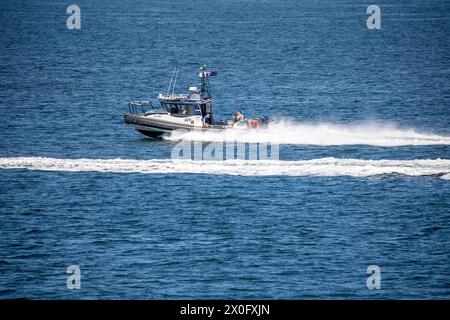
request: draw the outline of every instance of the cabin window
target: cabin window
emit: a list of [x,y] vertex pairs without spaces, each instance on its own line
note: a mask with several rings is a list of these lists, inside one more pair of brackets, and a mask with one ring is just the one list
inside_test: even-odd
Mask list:
[[179,114],[185,115],[188,115],[189,113],[189,106],[187,105],[179,105],[177,106],[179,111],[178,110]]
[[202,115],[206,116],[204,115],[209,114],[211,113],[211,103],[204,103],[206,104],[201,104],[200,106],[202,114]]
[[202,116],[202,111],[199,105],[195,104],[197,105],[194,105],[195,109],[195,115],[198,116]]
[[165,111],[177,116],[185,116],[202,115],[202,110],[198,104],[185,104],[165,103],[161,102],[161,106]]
[[206,108],[205,112],[207,113],[211,113],[211,103],[206,103]]
[[169,112],[174,115],[183,116],[191,116],[196,114],[196,110],[195,105],[183,104],[179,104],[165,103],[167,104],[163,104],[163,106],[167,112]]
[[169,104],[161,102],[161,105],[162,109],[166,111],[167,112],[171,112],[171,106]]

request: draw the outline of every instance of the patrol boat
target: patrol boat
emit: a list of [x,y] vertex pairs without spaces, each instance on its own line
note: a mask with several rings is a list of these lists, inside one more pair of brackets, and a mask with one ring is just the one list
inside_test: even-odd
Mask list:
[[199,77],[200,79],[200,87],[193,86],[189,88],[189,94],[175,94],[174,91],[179,69],[174,70],[172,75],[167,93],[158,95],[159,104],[158,109],[154,107],[151,101],[145,100],[133,101],[129,102],[129,112],[125,113],[124,121],[135,128],[139,132],[150,137],[157,138],[176,130],[186,130],[188,131],[196,129],[201,130],[256,129],[269,123],[271,119],[269,117],[265,117],[250,119],[246,119],[240,111],[235,111],[233,120],[223,121],[215,121],[213,110],[213,99],[210,89],[209,78],[217,75],[217,71],[207,71],[204,64],[200,69]]

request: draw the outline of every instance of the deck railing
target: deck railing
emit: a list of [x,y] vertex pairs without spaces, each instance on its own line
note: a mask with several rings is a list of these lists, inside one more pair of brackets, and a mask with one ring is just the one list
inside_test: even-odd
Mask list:
[[151,106],[149,107],[153,108],[153,106],[151,102],[146,100],[136,100],[134,101],[130,101],[129,104],[129,112],[132,114],[145,114],[146,111],[144,107],[147,106]]

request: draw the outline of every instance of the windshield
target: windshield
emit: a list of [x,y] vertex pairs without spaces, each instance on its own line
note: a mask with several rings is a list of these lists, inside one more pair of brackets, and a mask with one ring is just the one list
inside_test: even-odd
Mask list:
[[[200,110],[199,106],[195,104],[185,104],[167,103],[161,102],[162,107],[168,112],[176,116],[192,116],[198,114],[199,110]],[[197,109],[197,114],[196,112]]]

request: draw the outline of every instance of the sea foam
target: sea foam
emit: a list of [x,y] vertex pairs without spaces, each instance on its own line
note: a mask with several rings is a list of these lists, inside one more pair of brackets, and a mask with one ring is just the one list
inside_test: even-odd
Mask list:
[[308,160],[285,161],[275,160],[236,160],[214,161],[203,161],[160,159],[145,160],[123,159],[67,159],[36,157],[2,157],[0,161],[0,169],[23,169],[47,171],[78,172],[138,173],[151,174],[169,173],[174,174],[201,174],[224,175],[257,176],[339,176],[368,177],[382,175],[398,175],[419,177],[424,176],[436,176],[448,180],[450,176],[450,160],[443,159],[411,160],[377,160],[343,159],[330,157]]
[[257,143],[273,143],[286,144],[309,145],[331,146],[336,145],[360,145],[383,146],[387,147],[417,145],[450,145],[450,136],[440,135],[418,131],[412,128],[403,128],[395,124],[389,123],[365,122],[350,124],[316,123],[306,123],[296,122],[285,119],[281,119],[269,124],[268,128],[261,128],[254,130],[241,130],[237,129],[225,130],[192,131],[188,132],[182,131],[174,131],[164,139],[176,141],[183,140],[211,142],[230,141]]

